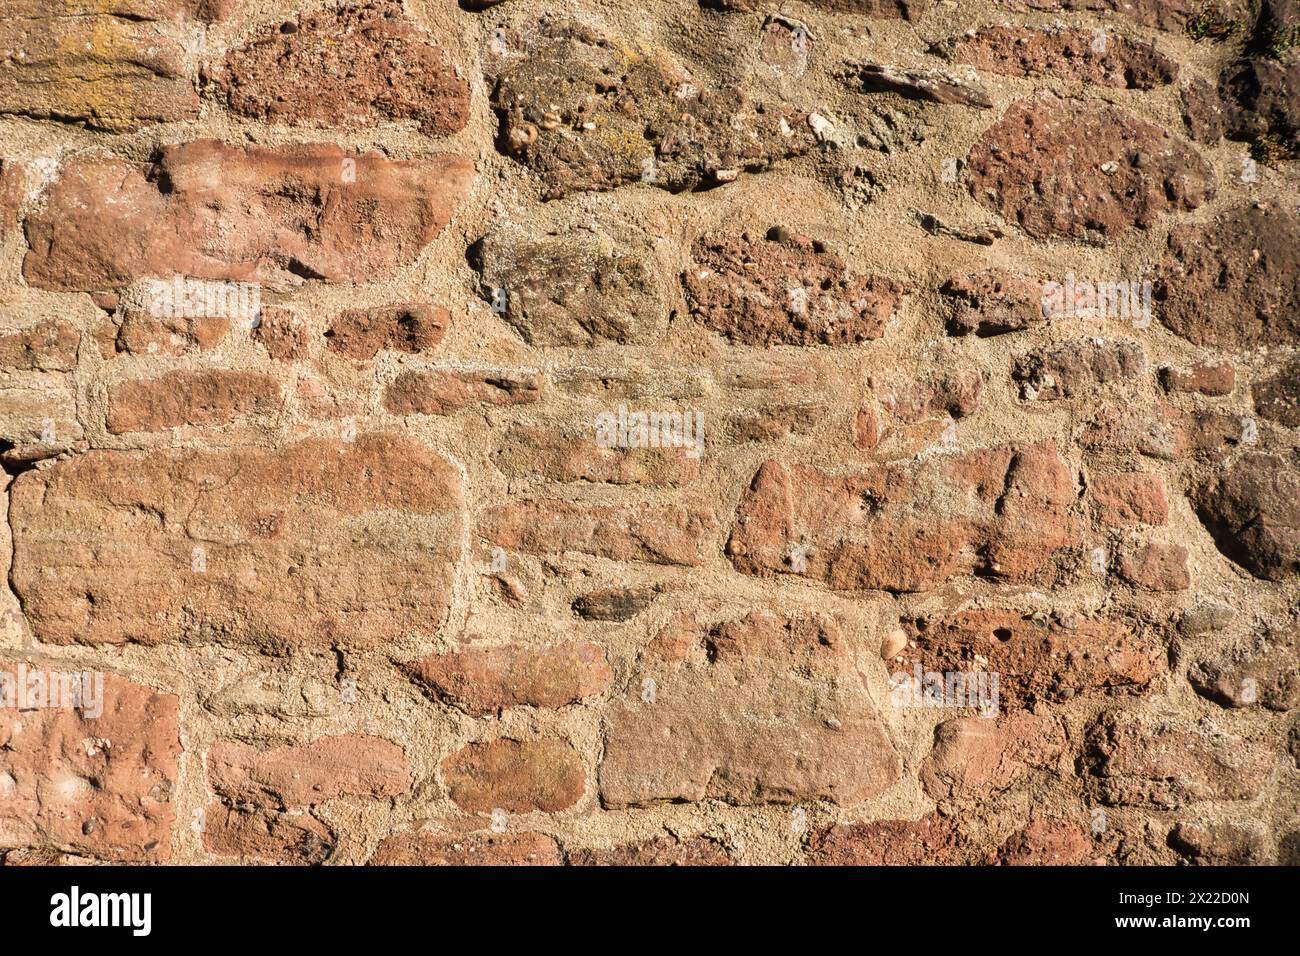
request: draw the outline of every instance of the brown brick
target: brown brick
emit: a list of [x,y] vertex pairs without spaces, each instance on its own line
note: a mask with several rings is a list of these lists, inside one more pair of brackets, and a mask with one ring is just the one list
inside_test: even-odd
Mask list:
[[435,630],[448,615],[462,508],[460,482],[451,466],[422,445],[392,435],[366,434],[351,443],[312,438],[275,451],[249,448],[224,450],[95,451],[19,477],[12,487],[11,514],[16,553],[11,579],[36,636],[49,643],[157,643],[181,640],[238,640],[270,647],[298,644],[374,644],[405,634]]
[[470,744],[443,760],[441,770],[450,798],[461,808],[471,812],[490,813],[498,809],[516,813],[535,811],[554,813],[570,808],[580,800],[586,789],[585,772],[580,757],[568,743],[552,739],[524,741],[502,738],[490,742]]
[[1048,99],[1017,101],[969,152],[971,195],[1037,240],[1058,237],[1115,239],[1132,227],[1151,228],[1164,214],[1197,208],[1216,193],[1213,171],[1193,148],[1160,127],[1112,106]]
[[234,741],[219,742],[210,748],[207,759],[208,780],[214,791],[227,799],[273,809],[308,807],[343,797],[394,797],[410,790],[412,769],[401,747],[383,738],[348,735],[324,737],[307,744],[262,749]]
[[679,620],[657,639],[630,683],[628,696],[610,706],[606,722],[604,755],[599,772],[601,799],[606,807],[644,806],[662,802],[716,800],[741,805],[827,799],[840,804],[853,804],[883,791],[900,775],[900,761],[856,669],[852,649],[833,622],[817,619],[792,619],[757,611],[744,618],[707,629]]
[[608,688],[613,676],[603,649],[596,644],[575,642],[548,646],[524,647],[513,645],[468,649],[454,653],[434,655],[407,664],[402,668],[410,677],[439,698],[476,716],[485,716],[513,706],[558,708],[601,693]]
[[472,406],[510,406],[533,403],[540,400],[544,384],[543,376],[536,373],[449,371],[403,371],[387,388],[384,399],[385,409],[394,414],[449,415]]
[[403,16],[401,4],[392,0],[374,0],[331,10],[306,13],[289,22],[291,29],[279,23],[264,27],[228,55],[217,77],[234,113],[274,123],[316,125],[339,128],[351,126],[370,127],[386,121],[414,121],[426,135],[445,135],[463,130],[469,118],[470,88],[428,33]]
[[[113,674],[102,675],[102,695],[95,693],[92,674],[91,693],[81,698],[83,709],[22,707],[19,700],[0,709],[0,847],[43,847],[115,861],[165,862],[169,859],[176,811],[173,801],[181,750],[177,697]],[[26,674],[82,674],[81,667],[25,661]],[[18,692],[19,662],[0,661],[6,698]],[[103,711],[96,717],[96,697]]]
[[136,279],[181,274],[201,279],[295,285],[304,277],[352,283],[386,275],[410,262],[443,228],[469,189],[474,173],[470,161],[447,155],[418,160],[389,160],[376,153],[357,155],[328,144],[240,148],[207,139],[162,147],[157,164],[143,166],[104,156],[82,155],[66,160],[45,195],[43,208],[27,217],[26,230],[29,247],[22,271],[29,284],[45,289],[90,291],[120,288]]
[[182,426],[222,426],[244,416],[270,413],[280,405],[280,386],[274,378],[261,373],[212,369],[208,370],[170,372],[156,379],[127,381],[110,388],[106,426],[114,434],[160,430]]

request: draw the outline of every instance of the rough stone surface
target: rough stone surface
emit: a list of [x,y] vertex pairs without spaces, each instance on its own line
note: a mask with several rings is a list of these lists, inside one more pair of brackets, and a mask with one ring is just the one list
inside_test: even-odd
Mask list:
[[587,346],[605,343],[638,344],[653,341],[666,324],[667,309],[656,266],[644,244],[633,236],[615,246],[613,239],[592,232],[574,231],[548,236],[523,236],[518,229],[506,229],[483,238],[470,252],[481,276],[481,292],[494,311],[529,344],[541,346]]
[[498,809],[516,813],[535,811],[553,813],[571,808],[582,797],[586,789],[585,774],[580,758],[570,744],[554,739],[523,741],[502,738],[490,742],[470,744],[445,759],[440,767],[451,800],[467,812],[488,813]]
[[650,840],[601,850],[581,848],[570,851],[568,861],[570,865],[591,866],[725,866],[733,862],[727,850],[716,842],[707,838],[681,839],[669,837],[657,837]]
[[1043,283],[1026,277],[997,270],[947,280],[939,291],[951,302],[951,313],[948,323],[949,333],[956,335],[974,334],[985,337],[1028,329],[1043,322]]
[[1020,383],[1021,396],[1027,400],[1050,401],[1069,398],[1099,385],[1138,378],[1146,372],[1146,356],[1140,347],[1133,342],[1086,339],[1066,343],[1047,351],[1032,352],[1018,358],[1012,370],[1012,378]]
[[916,662],[927,672],[986,671],[998,674],[998,693],[1005,707],[1028,706],[1040,701],[1066,701],[1081,695],[1123,691],[1140,692],[1166,670],[1166,650],[1154,632],[1133,630],[1119,622],[1102,619],[1062,622],[1013,611],[965,611],[949,617],[921,618],[908,624],[913,646],[899,654],[898,670],[910,672]]
[[602,648],[589,642],[540,647],[508,646],[468,650],[423,658],[403,668],[412,678],[439,698],[478,716],[495,713],[507,707],[520,706],[555,708],[574,703],[607,689],[613,676]]
[[538,832],[494,834],[471,833],[462,836],[427,832],[391,836],[382,842],[369,861],[369,865],[384,866],[558,866],[563,862],[559,848],[554,838]]
[[1016,101],[984,134],[969,153],[971,195],[989,209],[1021,227],[1031,238],[1115,239],[1133,227],[1152,228],[1165,214],[1195,209],[1214,196],[1216,187],[1213,171],[1194,149],[1166,130],[1114,107],[1050,99]]
[[[858,803],[888,787],[899,774],[899,759],[854,666],[852,651],[843,635],[827,620],[799,620],[758,613],[706,629],[688,619],[676,619],[656,637],[631,684],[632,695],[611,705],[606,732],[606,747],[599,773],[601,800],[606,807],[642,806],[667,801],[719,800],[739,805],[826,799],[842,804]],[[701,715],[697,701],[711,699],[713,714]]]
[[369,360],[385,349],[415,354],[433,348],[443,339],[451,318],[446,309],[425,305],[411,305],[378,309],[350,310],[335,318],[325,333],[329,348],[351,359]]
[[796,574],[823,581],[836,590],[928,591],[957,575],[978,572],[1013,579],[1027,579],[1059,550],[1079,543],[1078,521],[1071,512],[1076,496],[1073,477],[1050,442],[1021,448],[1005,446],[964,453],[921,465],[885,465],[851,477],[832,477],[805,466],[769,461],[760,467],[742,501],[726,549],[738,571],[754,575]]
[[[113,674],[104,674],[102,689],[102,713],[95,715],[93,693],[82,698],[83,708],[19,709],[11,703],[0,709],[0,839],[0,848],[44,847],[116,861],[165,862],[171,857],[179,760],[181,752],[177,697]],[[79,670],[55,664],[7,660],[0,663],[6,697],[16,694],[21,664],[28,675],[81,674]]]
[[440,47],[402,15],[402,4],[389,0],[373,2],[303,15],[292,21],[265,27],[228,55],[218,79],[235,113],[275,123],[320,125],[329,127],[372,126],[383,121],[412,121],[427,135],[444,135],[461,131],[469,120],[470,87],[449,62]]
[[1178,72],[1177,64],[1150,45],[1112,34],[1099,37],[1091,30],[1061,28],[1043,31],[1011,26],[991,26],[952,40],[950,55],[955,62],[990,72],[1013,76],[1053,76],[1073,81],[1119,88],[1150,89],[1171,83]]
[[1258,414],[1264,418],[1290,428],[1300,427],[1300,357],[1284,365],[1273,375],[1255,383],[1252,387],[1255,408]]
[[[313,438],[271,453],[257,448],[223,451],[96,451],[20,477],[12,488],[11,515],[15,552],[11,581],[38,638],[55,644],[158,643],[181,640],[244,641],[270,647],[308,643],[376,644],[411,629],[435,629],[448,613],[461,505],[459,479],[444,460],[410,439],[367,433],[351,443]],[[396,512],[425,534],[405,534],[389,520]]]
[[984,717],[958,718],[944,722],[936,728],[934,747],[921,766],[920,779],[925,790],[934,800],[955,802],[982,801],[1001,794],[1020,784],[1035,770],[1051,767],[1063,752],[1065,745],[1064,731],[1057,720],[1018,712],[1005,718],[992,719]]
[[306,807],[345,797],[380,797],[401,795],[410,787],[411,768],[401,747],[383,738],[345,735],[321,738],[309,744],[263,749],[232,741],[220,743],[210,748],[207,759],[209,785],[220,795],[232,801],[275,809]]
[[273,377],[258,373],[211,370],[198,372],[173,372],[156,379],[126,381],[110,391],[107,430],[116,434],[139,431],[155,431],[185,425],[224,425],[241,416],[271,412],[278,403],[280,396],[279,384]]
[[309,814],[301,811],[287,812],[247,807],[233,808],[217,802],[206,809],[202,818],[204,848],[213,855],[279,863],[318,865],[328,859],[337,843],[337,836],[329,827]]
[[809,862],[815,865],[858,866],[882,866],[957,865],[969,862],[969,850],[949,819],[934,813],[915,821],[903,820],[884,820],[862,823],[838,824],[817,833],[809,843]]
[[1250,799],[1258,795],[1273,767],[1272,753],[1265,747],[1210,726],[1163,720],[1126,711],[1107,712],[1090,731],[1085,755],[1089,789],[1107,806],[1142,806],[1171,809],[1206,800],[1224,801]]
[[103,9],[110,4],[95,4],[99,9],[79,13],[62,4],[29,5],[6,2],[0,9],[6,15],[0,19],[0,112],[63,121],[79,121],[96,128],[116,131],[131,130],[147,124],[194,119],[199,115],[199,99],[188,71],[184,30],[145,11]]
[[1293,0],[653,0],[637,5],[582,0],[0,0],[0,659],[108,674],[110,715],[0,706],[0,865],[362,865],[1270,865],[1300,862],[1295,790],[1300,599],[1300,165],[1296,164],[1300,5]]
[[1246,205],[1227,210],[1210,223],[1176,225],[1170,233],[1155,292],[1161,321],[1175,332],[1200,346],[1238,351],[1264,345],[1300,343],[1300,216],[1279,205]]
[[788,108],[754,103],[736,86],[701,87],[688,72],[656,50],[639,48],[620,40],[604,37],[573,22],[544,26],[526,56],[500,73],[491,100],[501,122],[498,142],[502,150],[539,174],[545,198],[556,199],[576,191],[613,189],[623,184],[644,181],[674,192],[727,183],[743,172],[765,170],[781,159],[807,151],[814,140],[804,114]]
[[1192,496],[1197,512],[1222,552],[1260,578],[1279,581],[1300,571],[1300,467],[1278,456],[1251,454],[1239,460],[1218,479],[1202,487]]
[[292,285],[307,279],[360,282],[408,264],[445,226],[473,180],[473,164],[457,156],[439,156],[423,160],[389,160],[376,153],[354,155],[332,145],[242,148],[204,140],[163,147],[155,165],[139,165],[104,156],[81,155],[65,161],[45,195],[44,209],[28,217],[25,226],[29,249],[22,271],[29,284],[50,290],[89,291],[119,288],[137,279],[181,274],[201,279]]
[[761,239],[751,236],[704,238],[695,247],[692,264],[683,275],[684,289],[693,314],[707,327],[740,345],[763,346],[777,345],[854,344],[882,337],[906,290],[896,282],[865,276],[847,276],[844,262],[818,241],[775,228]]

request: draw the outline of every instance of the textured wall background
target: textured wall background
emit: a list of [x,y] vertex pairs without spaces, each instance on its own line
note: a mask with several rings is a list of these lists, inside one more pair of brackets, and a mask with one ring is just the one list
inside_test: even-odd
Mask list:
[[[989,0],[718,0],[297,3],[269,0],[0,0],[0,438],[7,484],[1,671],[105,673],[103,711],[0,708],[0,852],[5,862],[1010,863],[1298,862],[1297,651],[1300,611],[1300,209],[1296,170],[1300,7],[1291,0]],[[992,713],[920,706],[898,675],[998,675]],[[702,455],[596,427],[622,413],[687,412],[703,427]],[[200,291],[237,287],[244,300],[178,300],[175,275]],[[1123,284],[1121,301],[1089,298],[1090,283]]]

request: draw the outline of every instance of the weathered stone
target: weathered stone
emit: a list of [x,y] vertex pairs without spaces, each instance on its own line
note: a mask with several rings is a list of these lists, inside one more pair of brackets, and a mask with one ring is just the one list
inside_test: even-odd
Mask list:
[[1123,691],[1142,692],[1167,669],[1165,645],[1151,629],[1134,630],[1123,623],[1101,618],[1068,621],[1070,625],[1014,610],[971,610],[944,617],[920,617],[908,623],[908,632],[916,647],[902,653],[902,661],[890,667],[908,673],[919,662],[923,672],[985,672],[998,674],[997,690],[1004,710],[1030,706],[1040,701],[1059,702],[1083,695]]
[[[103,675],[102,694],[92,690],[80,698],[82,708],[20,707],[16,698],[21,671],[15,662],[0,663],[5,680],[0,689],[10,699],[0,710],[0,847],[42,847],[115,861],[166,862],[170,856],[175,810],[172,800],[178,780],[178,759],[181,752],[177,698],[113,674]],[[46,677],[46,693],[53,694],[56,674],[74,674],[81,687],[81,674],[61,665],[40,665],[24,661],[28,679],[36,672]],[[96,697],[103,711],[96,716]]]
[[642,237],[631,234],[612,237],[588,230],[570,230],[543,236],[516,228],[501,228],[489,234],[470,249],[470,260],[480,274],[480,292],[499,316],[508,323],[532,346],[592,346],[607,342],[622,344],[646,344],[654,341],[667,326],[668,306],[658,276],[663,270]]
[[568,852],[569,865],[586,866],[726,866],[733,863],[730,854],[722,845],[706,837],[682,839],[668,836],[659,836],[649,840],[602,849],[579,848]]
[[338,837],[327,825],[305,812],[285,812],[255,808],[233,808],[220,803],[215,803],[206,808],[202,819],[204,848],[209,852],[224,857],[249,858],[273,862],[318,865],[331,857]]
[[1109,105],[1044,98],[1016,101],[973,147],[968,157],[971,194],[986,207],[1020,226],[1031,238],[1115,239],[1132,227],[1151,228],[1163,214],[1198,208],[1215,194],[1214,172],[1195,150],[1160,127]]
[[414,121],[426,135],[446,135],[464,129],[470,112],[470,89],[429,34],[404,17],[401,4],[392,0],[375,1],[300,15],[294,22],[264,27],[239,48],[230,52],[215,79],[226,94],[233,113],[275,123],[322,125],[335,128],[372,127],[383,121]]
[[1161,321],[1178,334],[1200,346],[1241,351],[1263,345],[1300,344],[1300,216],[1283,206],[1258,204],[1231,208],[1209,223],[1176,225],[1171,231],[1155,285],[1155,297],[1161,301]]
[[1123,711],[1104,713],[1089,733],[1084,759],[1088,789],[1107,806],[1144,806],[1172,810],[1196,801],[1251,799],[1258,795],[1272,771],[1273,759],[1268,747],[1219,730],[1208,724],[1196,725]]
[[1253,5],[1259,9],[1252,26],[1246,28],[1240,20],[1232,25],[1237,33],[1250,33],[1243,55],[1228,62],[1215,82],[1197,80],[1183,91],[1184,118],[1194,138],[1211,143],[1223,136],[1252,143],[1261,158],[1270,159],[1300,156],[1300,17],[1290,0],[1264,0]]
[[544,477],[555,481],[672,486],[690,483],[699,476],[699,456],[690,448],[656,447],[603,447],[597,442],[598,433],[588,426],[579,431],[569,428],[557,429],[551,426],[516,426],[508,432],[493,456],[493,461],[502,473],[514,478]]
[[262,373],[217,369],[194,371],[173,371],[155,379],[125,381],[110,388],[106,427],[114,434],[168,429],[186,425],[199,426],[225,425],[242,416],[269,413],[279,406],[281,397],[280,387],[275,379]]
[[1214,658],[1201,660],[1188,668],[1188,680],[1199,694],[1227,708],[1241,708],[1258,705],[1274,711],[1285,712],[1300,704],[1300,651],[1297,647],[1297,633],[1293,630],[1289,635],[1281,634],[1270,640],[1262,638],[1252,646],[1234,648]]
[[1236,448],[1248,442],[1250,433],[1249,420],[1225,411],[1206,409],[1185,413],[1167,406],[1140,409],[1124,405],[1101,407],[1075,429],[1077,441],[1087,450],[1127,454],[1135,451],[1142,455],[1168,461],[1178,461],[1190,458],[1213,462],[1223,461]]
[[787,404],[777,404],[744,410],[731,416],[726,424],[727,433],[733,441],[740,443],[755,442],[773,442],[811,434],[826,412],[826,406],[794,402]]
[[254,340],[261,343],[273,359],[283,362],[292,362],[306,358],[310,351],[312,335],[309,323],[299,314],[289,309],[267,306],[262,309],[259,321],[253,332]]
[[966,76],[944,69],[912,69],[882,64],[862,63],[851,66],[847,71],[847,78],[864,92],[886,92],[912,99],[951,105],[962,105],[985,109],[992,108],[993,103],[987,91],[973,75]]
[[971,851],[966,841],[957,833],[950,818],[930,814],[915,821],[889,820],[834,825],[819,832],[809,841],[808,860],[811,865],[834,866],[879,866],[958,865],[970,862]]
[[69,372],[76,368],[77,353],[81,338],[79,329],[69,323],[48,320],[19,330],[0,332],[0,368],[24,370]]
[[1300,427],[1300,357],[1284,365],[1273,375],[1255,383],[1251,388],[1256,412],[1264,418],[1290,428]]
[[1223,866],[1261,865],[1267,862],[1267,843],[1262,827],[1258,824],[1227,823],[1203,825],[1181,822],[1169,834],[1169,845],[1192,862],[1200,865]]
[[1281,580],[1300,571],[1300,471],[1295,464],[1277,456],[1253,453],[1243,457],[1220,478],[1197,489],[1192,496],[1198,515],[1223,553],[1258,577],[1270,580]]
[[312,438],[276,451],[248,448],[224,450],[95,451],[19,477],[13,484],[10,515],[16,548],[11,581],[37,638],[58,644],[234,640],[266,646],[370,644],[438,627],[448,614],[463,508],[458,475],[447,462],[409,439],[367,433],[351,443]]
[[959,419],[974,413],[979,406],[984,387],[983,377],[978,370],[954,370],[944,369],[926,373],[922,371],[907,378],[893,378],[883,382],[873,377],[868,380],[868,385],[882,405],[896,418],[912,424],[927,420],[948,418]]
[[880,338],[900,305],[905,288],[893,280],[852,274],[841,259],[816,240],[790,234],[778,226],[760,240],[746,233],[736,237],[704,237],[695,244],[692,263],[682,276],[690,311],[706,326],[740,345],[847,345]]
[[1119,12],[1144,25],[1179,33],[1189,29],[1189,22],[1196,16],[1213,14],[1217,19],[1238,16],[1247,8],[1247,0],[1001,0],[1005,4],[1017,9],[1028,8],[1051,11]]
[[1167,592],[1187,590],[1191,584],[1190,574],[1187,568],[1188,552],[1184,546],[1160,542],[1152,542],[1120,550],[1115,570],[1124,581],[1143,590],[1155,592]]
[[1146,355],[1140,346],[1133,342],[1085,338],[1031,352],[1017,358],[1012,368],[1012,378],[1020,384],[1021,397],[1027,400],[1052,401],[1071,398],[1099,386],[1140,377],[1147,371]]
[[1044,284],[1037,280],[999,270],[991,270],[965,277],[948,280],[940,289],[940,293],[951,301],[951,314],[947,325],[949,333],[955,335],[975,334],[982,337],[1024,330],[1043,322]]
[[380,308],[347,310],[335,318],[325,333],[328,348],[349,358],[362,361],[371,360],[385,349],[413,354],[430,349],[442,341],[450,324],[450,314],[446,309],[423,304],[415,304]]
[[517,833],[474,833],[459,835],[428,832],[419,832],[392,836],[382,842],[368,862],[371,866],[560,866],[563,862],[559,848],[554,838],[541,833],[529,831]]
[[732,180],[742,172],[764,170],[780,159],[806,152],[814,143],[805,115],[773,105],[753,103],[735,84],[712,89],[657,51],[603,37],[573,22],[542,23],[536,40],[525,56],[500,73],[491,98],[500,119],[499,148],[540,175],[547,200],[582,190],[608,190],[639,180],[675,192],[717,185]]
[[0,452],[6,462],[21,463],[50,458],[65,452],[85,449],[84,431],[78,417],[75,388],[69,376],[59,376],[56,382],[48,380],[24,386],[0,387]]
[[181,276],[290,286],[307,278],[339,282],[363,282],[408,264],[445,226],[473,180],[473,165],[463,158],[446,155],[419,160],[391,161],[376,153],[352,154],[330,144],[240,148],[207,139],[162,147],[157,163],[142,166],[109,157],[82,155],[64,161],[55,182],[45,191],[43,207],[28,216],[25,225],[29,249],[22,268],[26,280],[39,288],[72,291],[116,290],[139,278]]
[[558,708],[601,693],[609,687],[613,677],[603,649],[594,643],[574,643],[536,647],[506,646],[468,649],[454,653],[434,655],[407,664],[403,668],[407,675],[438,698],[476,716],[485,716],[513,706]]
[[927,794],[937,801],[983,801],[1006,792],[1024,781],[1034,770],[1053,767],[1065,749],[1065,734],[1059,719],[1021,712],[994,719],[982,717],[958,718],[946,721],[935,728],[935,745],[921,766],[920,780]]
[[[928,8],[933,0],[808,0],[808,5],[828,12],[857,14],[870,17],[910,20],[918,19]],[[705,5],[729,11],[754,11],[777,5],[775,0],[700,0]]]
[[1033,822],[1012,834],[997,852],[996,863],[1008,866],[1047,866],[1080,865],[1094,862],[1090,857],[1094,850],[1093,844],[1084,830],[1075,824],[1060,820],[1041,819]]
[[1234,365],[1229,361],[1215,363],[1198,363],[1187,369],[1180,369],[1168,366],[1162,367],[1160,371],[1160,379],[1163,386],[1168,392],[1192,392],[1217,397],[1231,394],[1235,386],[1236,373]]
[[384,406],[392,414],[450,415],[471,406],[510,406],[539,402],[544,386],[544,377],[536,373],[519,372],[455,371],[449,370],[421,371],[410,370],[401,372],[385,391]]
[[651,605],[658,595],[658,588],[613,588],[588,593],[575,598],[572,603],[573,612],[585,620],[609,622],[620,622],[632,619]]
[[497,809],[519,813],[534,811],[552,813],[564,810],[576,804],[586,790],[585,774],[581,759],[569,744],[555,739],[524,741],[502,738],[490,742],[470,744],[442,761],[441,770],[450,798],[463,809],[471,812],[490,813]]
[[503,505],[487,510],[479,524],[479,536],[501,548],[533,554],[556,554],[573,551],[621,561],[646,561],[654,564],[700,566],[718,526],[711,514],[674,506],[585,506],[552,500]]
[[346,734],[321,738],[308,744],[263,749],[233,741],[218,742],[209,750],[207,763],[208,777],[211,787],[226,799],[273,809],[307,807],[343,797],[392,797],[406,792],[411,786],[411,767],[401,747],[383,738]]
[[5,237],[17,224],[17,220],[26,195],[27,164],[0,156],[0,238]]
[[196,350],[201,352],[212,350],[224,340],[231,328],[230,318],[218,316],[174,317],[155,316],[143,311],[129,310],[125,315],[113,343],[115,352],[139,355],[179,356]]
[[792,573],[823,581],[836,590],[878,589],[899,592],[930,590],[958,574],[979,572],[1014,580],[1024,580],[1050,561],[1057,550],[1081,543],[1081,529],[1071,510],[1076,498],[1074,479],[1050,442],[1026,447],[1002,446],[931,459],[921,464],[882,465],[849,477],[834,477],[808,467],[769,461],[760,468],[741,502],[726,552],[740,572],[759,575]]
[[676,619],[655,639],[630,684],[631,696],[613,704],[606,714],[604,757],[599,770],[601,799],[606,807],[644,806],[669,801],[716,800],[741,805],[824,799],[851,805],[883,791],[898,778],[901,764],[856,668],[854,651],[834,624],[824,619],[793,619],[756,611],[742,619],[704,628],[690,620]]
[[1027,27],[1002,25],[986,27],[942,44],[940,48],[956,62],[994,73],[1023,77],[1051,76],[1066,80],[1118,88],[1150,89],[1171,83],[1178,73],[1178,65],[1149,44],[1131,40],[1119,34],[1074,28],[1035,29]]
[[15,11],[13,2],[5,2],[0,27],[0,112],[38,118],[80,122],[95,128],[116,131],[130,130],[149,123],[189,120],[198,117],[199,99],[187,65],[184,29],[132,11],[105,10],[105,3],[79,13],[63,4],[34,5]]
[[1098,522],[1111,527],[1123,527],[1141,524],[1163,526],[1168,522],[1169,504],[1165,483],[1159,475],[1143,472],[1125,472],[1099,475],[1089,481],[1089,493]]

